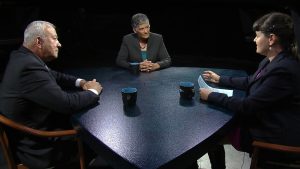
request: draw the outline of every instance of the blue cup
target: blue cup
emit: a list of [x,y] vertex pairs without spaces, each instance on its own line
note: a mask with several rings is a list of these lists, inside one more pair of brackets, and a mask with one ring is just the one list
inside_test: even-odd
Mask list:
[[131,87],[125,87],[127,88],[123,88],[121,89],[123,104],[125,106],[134,106],[136,104],[137,96],[137,88]]
[[190,82],[180,82],[179,84],[180,90],[179,88],[180,96],[183,98],[187,99],[191,99],[193,98],[195,94],[194,87],[194,83]]
[[130,69],[133,74],[139,74],[140,70],[139,67],[139,63],[137,62],[131,62],[129,63],[130,65]]

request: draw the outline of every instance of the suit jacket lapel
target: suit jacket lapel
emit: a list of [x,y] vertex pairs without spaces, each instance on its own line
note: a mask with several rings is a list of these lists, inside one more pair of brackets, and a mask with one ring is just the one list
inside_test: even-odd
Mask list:
[[133,35],[133,39],[132,43],[134,51],[136,56],[133,57],[137,57],[135,58],[140,62],[142,61],[141,52],[139,41],[137,33],[134,33]]
[[[281,53],[277,55],[272,61],[272,62],[269,63],[269,60],[266,58],[262,61],[257,71],[253,74],[252,79],[250,85],[250,86],[255,82],[259,80],[263,77],[269,74],[269,72],[274,66],[275,65],[276,67],[277,62],[281,60],[282,59],[284,59],[285,55],[284,53]],[[258,76],[259,70],[262,68],[264,69],[260,72],[260,73],[259,77],[256,78],[257,74]],[[263,68],[264,67],[265,65],[265,68]]]
[[[257,80],[264,74],[264,70],[262,70],[264,66],[265,67],[267,63],[268,65],[269,60],[266,58],[262,61],[260,62],[262,63],[260,63],[258,68],[256,72],[252,75],[251,81],[253,82]],[[260,77],[256,77],[258,76],[259,73],[260,75]]]
[[153,56],[152,53],[153,53],[151,49],[153,49],[151,47],[153,43],[153,40],[151,32],[150,33],[147,44],[147,52],[148,60],[151,60],[151,56]]
[[138,51],[140,51],[140,46],[138,37],[136,33],[133,35],[134,39],[134,48]]

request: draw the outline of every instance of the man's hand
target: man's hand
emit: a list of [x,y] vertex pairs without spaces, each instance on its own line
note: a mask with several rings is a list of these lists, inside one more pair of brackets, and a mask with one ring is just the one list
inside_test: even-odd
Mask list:
[[79,84],[82,89],[85,90],[84,87],[84,85],[87,81],[83,79],[82,79]]
[[100,83],[96,81],[96,79],[91,80],[93,81],[88,81],[84,83],[83,88],[82,86],[83,90],[95,89],[93,90],[95,90],[100,94],[103,88]]

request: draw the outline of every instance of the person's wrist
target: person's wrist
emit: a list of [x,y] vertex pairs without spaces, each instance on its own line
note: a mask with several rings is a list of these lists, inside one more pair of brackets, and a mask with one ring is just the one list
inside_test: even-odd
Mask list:
[[81,88],[82,86],[82,89],[87,81],[83,79],[82,79],[79,84]]
[[160,68],[160,65],[158,63],[154,63],[153,66],[154,66],[154,70],[156,70]]
[[220,81],[220,76],[218,76],[216,82],[219,83]]

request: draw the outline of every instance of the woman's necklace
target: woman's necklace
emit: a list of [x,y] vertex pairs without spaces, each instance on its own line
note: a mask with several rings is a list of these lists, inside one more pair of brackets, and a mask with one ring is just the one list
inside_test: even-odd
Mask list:
[[147,43],[139,42],[140,48],[140,49],[145,50],[147,47]]

